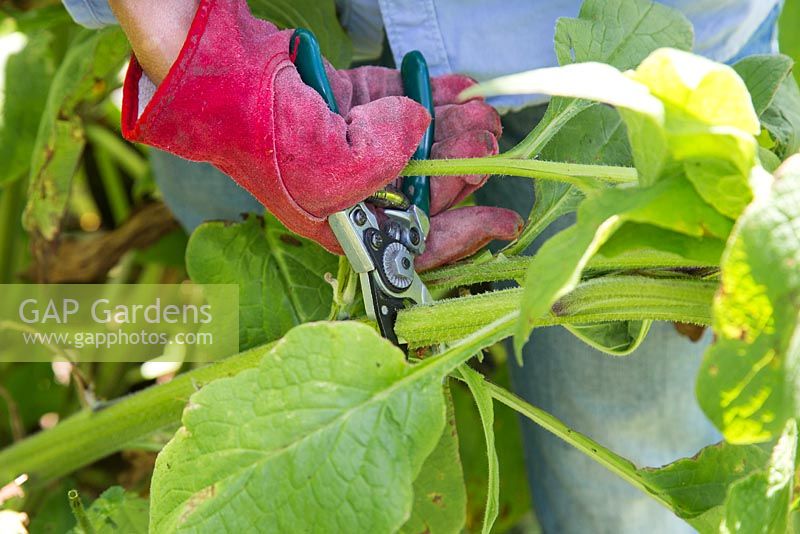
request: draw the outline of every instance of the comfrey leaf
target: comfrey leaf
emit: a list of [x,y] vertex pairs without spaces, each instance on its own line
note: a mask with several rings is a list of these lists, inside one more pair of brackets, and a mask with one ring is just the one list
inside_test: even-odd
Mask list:
[[412,487],[424,463],[440,441],[446,422],[442,379],[483,348],[509,335],[516,314],[511,314],[456,343],[436,357],[412,366],[402,352],[363,323],[350,322],[305,324],[293,329],[267,352],[257,368],[244,371],[233,377],[216,380],[193,395],[183,417],[183,426],[158,457],[151,487],[151,530],[155,532],[242,532],[257,527],[262,532],[394,532],[410,518],[414,499]]
[[748,443],[766,441],[778,436],[788,419],[800,416],[800,401],[797,397],[800,356],[800,330],[797,323],[800,303],[800,169],[795,169],[776,181],[771,191],[756,200],[741,217],[723,258],[721,288],[714,305],[714,328],[718,340],[707,352],[698,378],[697,393],[701,407],[731,443]]
[[409,517],[413,500],[412,485],[423,463],[439,442],[445,423],[445,406],[440,375],[416,375],[401,352],[365,325],[347,322],[307,324],[292,330],[264,357],[259,367],[212,383],[193,395],[183,418],[184,426],[159,456],[152,483],[151,514],[155,532],[244,532],[257,524],[266,532],[387,532],[397,530]]
[[591,61],[601,61],[622,70],[634,68],[655,48],[667,46],[690,51],[693,41],[693,32],[691,24],[681,12],[661,4],[645,0],[585,0],[582,5],[578,18],[560,18],[557,22],[555,38],[555,50],[560,64]]

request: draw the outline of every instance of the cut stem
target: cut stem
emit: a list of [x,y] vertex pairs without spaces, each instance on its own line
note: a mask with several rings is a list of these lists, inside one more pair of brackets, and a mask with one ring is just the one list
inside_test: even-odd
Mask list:
[[[520,142],[510,150],[503,154],[508,157],[527,159],[538,155],[561,128],[580,112],[591,107],[597,103],[584,100],[555,97],[550,101],[548,112],[530,133]],[[559,109],[553,115],[550,109]],[[557,108],[551,108],[555,104]]]
[[89,520],[86,513],[78,491],[72,488],[68,493],[69,504],[77,524],[85,534],[94,534],[95,530]]

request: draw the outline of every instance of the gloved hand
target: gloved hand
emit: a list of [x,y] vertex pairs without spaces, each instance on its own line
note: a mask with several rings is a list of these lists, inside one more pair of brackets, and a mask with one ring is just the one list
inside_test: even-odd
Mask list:
[[[276,27],[251,15],[244,0],[202,0],[180,54],[162,83],[156,89],[133,58],[125,80],[121,128],[126,138],[160,148],[190,160],[210,162],[250,192],[292,231],[319,242],[331,252],[343,253],[326,221],[328,215],[355,204],[396,179],[416,148],[431,118],[423,107],[402,95],[402,85],[398,71],[374,67],[328,72],[342,116],[330,112],[320,96],[302,82],[289,56],[289,41],[292,31],[278,31]],[[431,229],[426,252],[418,259],[417,269],[429,268],[468,256],[493,239],[511,239],[517,235],[523,223],[515,212],[498,208],[474,207],[445,211],[484,183],[486,176],[431,177]],[[478,99],[458,105],[456,96],[473,81],[461,76],[444,76],[431,81],[437,117],[433,158],[473,157],[496,154],[500,123],[493,109]]]

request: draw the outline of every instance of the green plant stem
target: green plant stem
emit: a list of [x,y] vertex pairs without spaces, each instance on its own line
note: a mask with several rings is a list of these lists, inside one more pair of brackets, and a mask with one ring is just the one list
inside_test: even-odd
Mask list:
[[26,180],[19,180],[9,184],[0,192],[0,283],[11,283],[14,278],[14,272],[17,267],[17,261],[20,253],[17,249],[17,242],[22,230],[20,221],[25,201],[26,185]]
[[96,164],[109,202],[109,206],[113,217],[115,226],[119,226],[127,219],[130,214],[131,208],[120,172],[114,163],[110,155],[103,145],[97,144],[94,151]]
[[635,487],[653,498],[666,508],[674,511],[673,505],[667,500],[654,488],[650,486],[640,475],[637,468],[631,461],[604,447],[587,436],[573,430],[561,421],[549,413],[528,403],[512,393],[486,380],[485,386],[492,398],[512,409],[553,434],[605,467]]
[[137,180],[145,178],[149,172],[149,166],[146,160],[135,150],[128,145],[117,135],[103,127],[93,124],[89,124],[85,126],[86,137],[94,144],[103,147],[114,160],[133,178]]
[[400,175],[440,175],[489,174],[508,175],[550,180],[571,184],[583,190],[595,189],[604,184],[637,183],[637,173],[635,168],[554,162],[518,159],[501,156],[494,157],[458,159],[422,160],[413,160],[406,166]]
[[222,377],[234,375],[243,370],[254,367],[272,345],[265,345],[210,365],[180,375],[172,381],[158,385],[92,410],[84,410],[58,424],[52,429],[38,433],[7,448],[0,452],[0,485],[24,473],[28,475],[30,484],[37,485],[66,474],[124,448],[130,442],[141,439],[161,429],[174,426],[180,422],[181,415],[190,395],[201,385]]
[[345,256],[340,256],[339,259],[337,275],[335,279],[330,281],[334,286],[334,292],[333,299],[329,316],[329,320],[346,320],[350,318],[355,300],[356,293],[358,286],[358,275],[352,268],[349,262]]
[[[575,99],[570,99],[549,121],[547,114],[526,137],[510,150],[504,153],[504,156],[516,158],[527,159],[538,155],[557,132],[568,122],[580,112],[596,104],[590,101]],[[564,101],[563,97],[551,100],[551,105],[557,101]]]
[[68,493],[69,504],[77,524],[85,534],[94,534],[95,531],[87,516],[81,499],[78,491],[72,488]]
[[[511,256],[499,255],[486,260],[451,265],[424,273],[421,277],[430,289],[447,289],[480,283],[510,280],[522,281],[534,256]],[[675,255],[652,250],[637,251],[611,258],[596,256],[591,259],[585,271],[588,274],[599,271],[690,268],[707,267],[715,267],[713,265],[690,261]]]
[[[582,283],[553,306],[553,313],[534,322],[536,327],[571,324],[587,324],[614,321],[639,320],[657,320],[686,322],[710,326],[712,319],[712,300],[717,288],[717,282],[693,279],[655,278],[640,276],[619,276],[594,279]],[[519,308],[523,290],[516,288],[456,299],[442,300],[430,305],[412,307],[399,313],[396,325],[396,333],[413,347],[445,343],[459,339],[504,315]]]

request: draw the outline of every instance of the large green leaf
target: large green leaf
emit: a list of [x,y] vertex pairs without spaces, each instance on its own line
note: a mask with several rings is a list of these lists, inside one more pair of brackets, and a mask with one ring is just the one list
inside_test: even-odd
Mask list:
[[136,534],[147,534],[149,522],[148,513],[148,501],[136,495],[126,492],[122,487],[114,486],[105,491],[86,511],[86,518],[94,531],[88,532],[79,525],[72,529],[71,534],[111,534],[115,533]]
[[45,109],[41,117],[31,160],[29,196],[23,220],[26,230],[39,234],[49,240],[56,236],[60,228],[60,222],[66,208],[73,176],[78,165],[85,141],[82,122],[78,114],[78,105],[85,101],[94,102],[106,95],[129,50],[126,38],[119,28],[110,28],[97,32],[83,30],[77,34],[58,69],[51,84]]
[[254,15],[272,22],[281,28],[303,28],[311,30],[315,35],[326,58],[337,68],[344,68],[348,67],[352,58],[352,42],[339,23],[336,10],[335,0],[247,0]]
[[264,219],[251,216],[243,223],[212,222],[201,225],[191,236],[187,250],[186,263],[189,275],[196,283],[238,284],[240,289],[240,349],[244,350],[279,338],[295,325],[326,318],[332,303],[332,287],[323,279],[326,272],[337,273],[337,258],[316,244],[289,232],[271,215],[267,214]]
[[707,352],[697,381],[697,394],[701,407],[730,442],[749,443],[774,439],[782,430],[786,421],[800,414],[800,404],[797,393],[800,358],[800,330],[797,325],[800,305],[800,170],[797,166],[794,171],[776,181],[771,191],[756,200],[741,217],[723,258],[721,288],[714,305],[714,325],[717,341]]
[[466,492],[459,449],[459,444],[452,398],[448,390],[446,394],[447,414],[447,423],[436,447],[424,463],[413,485],[414,501],[411,516],[398,532],[404,534],[444,534],[461,532],[466,518]]
[[412,485],[428,455],[434,450],[445,426],[445,406],[440,376],[414,372],[402,353],[364,324],[307,324],[292,330],[263,359],[259,367],[212,383],[193,395],[183,418],[184,426],[159,455],[152,483],[151,512],[154,532],[244,532],[258,524],[266,532],[391,532],[408,519],[413,501]]
[[160,533],[206,531],[239,533],[254,527],[270,532],[384,532],[398,530],[410,517],[413,501],[412,486],[423,464],[439,442],[445,425],[445,403],[441,384],[445,376],[482,349],[509,335],[515,318],[512,313],[454,345],[440,355],[411,366],[402,352],[363,323],[311,323],[294,328],[265,354],[258,367],[209,384],[193,395],[183,417],[183,426],[158,457],[151,487],[151,530]]
[[0,186],[24,176],[28,170],[41,114],[43,112],[54,70],[54,66],[49,47],[51,34],[46,31],[31,33],[24,48],[19,52],[10,56],[5,64],[4,85],[0,99],[3,104],[0,120],[0,160],[4,163],[0,168]]

